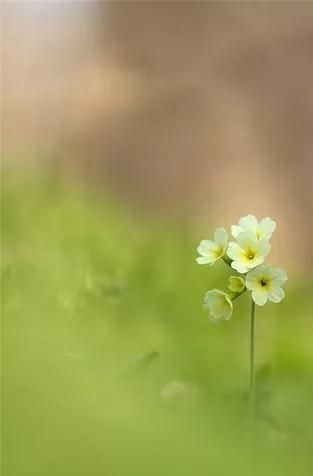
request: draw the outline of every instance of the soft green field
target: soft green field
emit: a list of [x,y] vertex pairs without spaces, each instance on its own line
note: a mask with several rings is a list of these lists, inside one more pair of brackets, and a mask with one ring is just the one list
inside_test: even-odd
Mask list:
[[258,401],[258,420],[252,425],[247,416],[246,391],[248,384],[249,296],[242,296],[231,321],[217,325],[211,322],[201,307],[203,294],[210,286],[225,288],[224,279],[230,272],[222,262],[212,269],[195,264],[196,247],[201,238],[182,224],[141,216],[121,205],[76,185],[64,185],[49,177],[17,177],[5,171],[2,195],[2,317],[3,416],[2,437],[3,476],[186,476],[260,475],[309,476],[313,474],[313,320],[311,298],[313,283],[294,281],[290,269],[285,301],[279,305],[269,305],[257,311]]

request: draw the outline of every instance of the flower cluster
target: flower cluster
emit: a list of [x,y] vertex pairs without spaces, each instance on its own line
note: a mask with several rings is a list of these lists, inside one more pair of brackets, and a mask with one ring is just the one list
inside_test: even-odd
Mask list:
[[202,240],[197,250],[200,256],[196,259],[198,263],[212,265],[221,259],[239,274],[229,277],[228,293],[215,289],[208,291],[204,298],[204,307],[208,309],[212,320],[230,320],[233,310],[233,301],[245,292],[250,291],[254,303],[260,306],[266,305],[267,300],[278,304],[284,297],[284,292],[282,288],[287,279],[286,271],[263,264],[271,249],[270,240],[277,224],[268,217],[264,218],[259,222],[254,215],[249,215],[240,219],[238,225],[231,226],[231,231],[234,241],[228,241],[228,232],[223,228],[217,228],[214,235],[214,240]]

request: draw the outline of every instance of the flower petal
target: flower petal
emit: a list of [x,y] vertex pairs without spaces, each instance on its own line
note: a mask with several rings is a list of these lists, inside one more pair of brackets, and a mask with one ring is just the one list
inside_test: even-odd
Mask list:
[[287,275],[285,270],[277,268],[270,268],[269,271],[269,275],[271,279],[275,284],[276,285],[281,285],[285,283],[288,279]]
[[215,302],[219,299],[219,294],[223,292],[216,289],[214,289],[206,292],[204,298],[204,306],[209,305]]
[[240,226],[236,225],[232,225],[231,228],[231,233],[234,238],[237,238],[240,232],[241,233],[243,230]]
[[264,257],[262,256],[257,256],[252,260],[248,260],[245,264],[248,270],[251,269],[253,269],[257,267],[263,263],[264,261]]
[[239,219],[239,227],[245,231],[252,231],[256,232],[257,226],[258,226],[258,222],[255,216],[253,215],[248,215]]
[[203,265],[206,264],[210,264],[212,263],[212,259],[207,256],[205,257],[201,256],[201,257],[196,258],[196,262],[199,264]]
[[216,244],[216,245],[221,246],[224,248],[227,244],[228,236],[227,232],[224,227],[223,229],[222,227],[216,229],[214,235],[214,240]]
[[238,235],[237,240],[237,241],[239,245],[243,250],[249,248],[249,247],[253,247],[257,248],[258,242],[258,241],[255,234],[253,232],[249,231],[245,232],[242,232]]
[[233,262],[232,260],[231,267],[234,269],[239,273],[245,273],[249,270],[245,264],[238,260],[234,260]]
[[276,223],[271,218],[267,217],[262,219],[258,226],[258,231],[257,229],[259,239],[270,239],[276,227]]
[[216,248],[217,248],[215,243],[213,241],[209,240],[202,240],[197,250],[198,252],[201,256],[196,259],[197,263],[200,264],[214,264],[217,259],[216,253],[215,252]]
[[202,240],[200,243],[199,247],[197,249],[198,253],[203,256],[206,256],[212,254],[216,248],[216,245],[214,241],[210,240]]
[[258,241],[258,243],[257,247],[258,251],[261,256],[266,257],[269,253],[271,249],[271,246],[268,240],[262,239]]
[[227,253],[227,254],[232,260],[236,260],[240,259],[242,254],[242,250],[238,244],[239,243],[234,242],[230,242],[228,246]]
[[259,287],[256,288],[252,290],[252,298],[255,303],[260,306],[261,306],[265,305],[268,299],[268,292]]
[[268,300],[274,303],[278,303],[284,298],[285,294],[282,288],[277,286],[273,286],[275,287],[272,287],[268,294]]
[[248,290],[252,291],[257,285],[259,281],[259,273],[260,273],[259,269],[261,266],[259,268],[251,270],[252,271],[249,271],[246,277],[246,281],[245,284]]

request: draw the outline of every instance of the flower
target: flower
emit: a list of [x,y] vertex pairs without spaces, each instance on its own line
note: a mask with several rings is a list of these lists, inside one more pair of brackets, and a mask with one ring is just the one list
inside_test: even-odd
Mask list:
[[203,307],[209,310],[210,317],[214,320],[230,320],[233,310],[233,304],[230,296],[226,293],[216,289],[214,289],[206,292],[204,299],[204,303]]
[[249,272],[246,277],[246,286],[248,290],[252,291],[252,298],[255,303],[260,306],[263,306],[268,300],[274,303],[279,303],[284,297],[284,292],[281,286],[288,280],[287,275],[285,271],[281,269],[268,266],[259,266],[259,267]]
[[245,288],[245,282],[243,278],[239,276],[230,276],[229,279],[229,283],[228,288],[231,292],[236,293],[242,293],[242,292]]
[[198,264],[208,264],[213,265],[218,259],[222,258],[226,251],[228,238],[228,234],[224,228],[216,228],[214,235],[214,241],[210,240],[202,240],[197,250],[201,256],[196,259]]
[[238,225],[232,225],[231,230],[232,235],[236,238],[238,237],[240,233],[245,232],[253,232],[257,239],[265,239],[269,240],[271,237],[276,227],[276,223],[269,217],[263,218],[259,223],[254,215],[247,215],[249,216],[242,217],[239,221]]
[[271,248],[268,240],[262,239],[258,240],[252,231],[248,232],[240,233],[237,238],[237,242],[230,242],[228,246],[227,255],[233,260],[231,263],[231,267],[240,273],[245,273],[263,263]]

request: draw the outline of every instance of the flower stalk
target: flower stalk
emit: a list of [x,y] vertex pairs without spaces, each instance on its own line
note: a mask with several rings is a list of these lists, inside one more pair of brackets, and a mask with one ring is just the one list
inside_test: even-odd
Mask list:
[[249,410],[251,418],[254,419],[255,415],[255,304],[252,298],[251,301],[251,309],[250,332],[250,376],[249,399]]

